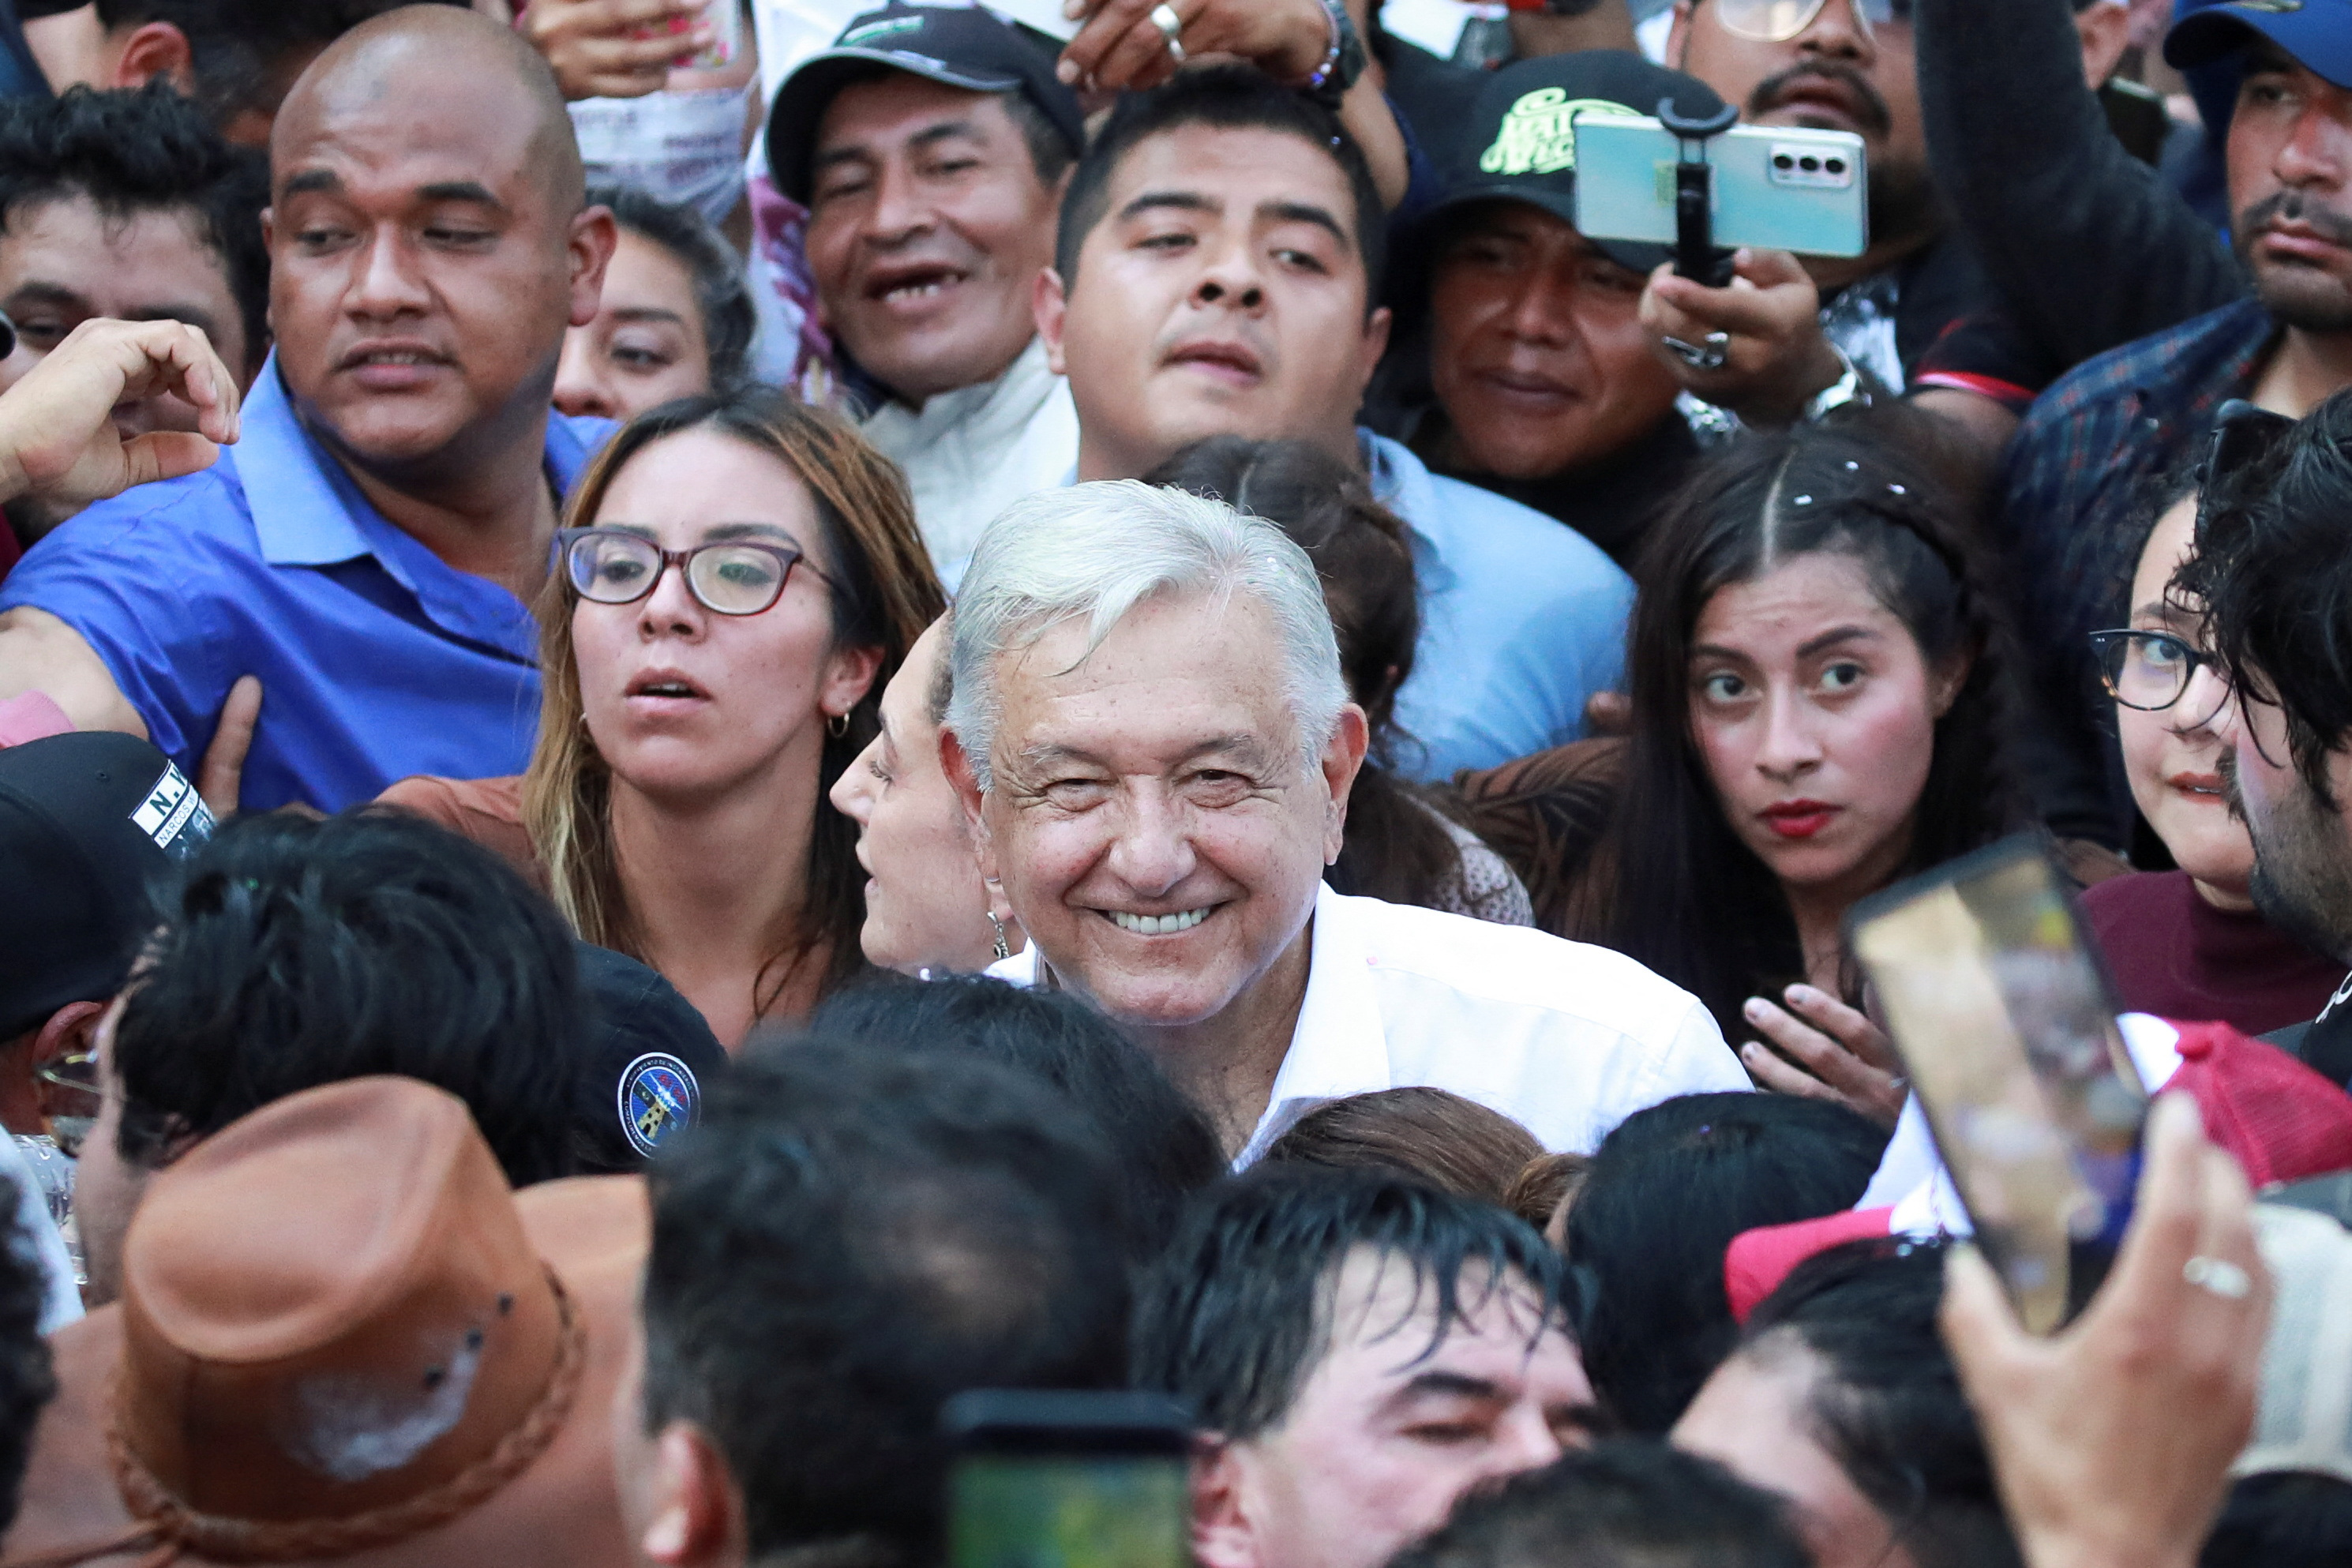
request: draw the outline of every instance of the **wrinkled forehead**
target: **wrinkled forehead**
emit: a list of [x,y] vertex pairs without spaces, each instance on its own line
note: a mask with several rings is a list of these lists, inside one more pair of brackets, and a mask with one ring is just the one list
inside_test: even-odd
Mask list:
[[[1033,623],[1017,632],[996,659],[995,677],[1008,714],[1025,708],[1054,727],[1099,732],[1098,738],[1176,742],[1206,726],[1199,741],[1213,735],[1245,736],[1274,751],[1296,744],[1296,724],[1285,703],[1284,653],[1274,613],[1255,594],[1162,593],[1147,596],[1103,629],[1081,615]],[[1066,745],[1085,737],[1056,736]]]

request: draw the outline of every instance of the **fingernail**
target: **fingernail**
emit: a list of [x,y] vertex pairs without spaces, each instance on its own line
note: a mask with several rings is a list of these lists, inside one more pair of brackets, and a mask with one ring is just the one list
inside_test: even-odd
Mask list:
[[1798,984],[1788,986],[1784,994],[1791,1004],[1807,1004],[1819,999],[1821,994],[1808,984]]
[[1762,999],[1751,997],[1743,1004],[1743,1015],[1752,1019],[1765,1016],[1767,1010],[1767,1005]]
[[1076,20],[1084,15],[1086,7],[1086,0],[1066,0],[1062,9],[1065,19]]
[[1745,1042],[1738,1048],[1739,1055],[1744,1058],[1748,1058],[1754,1057],[1759,1049],[1759,1046],[1754,1042]]
[[1079,71],[1073,62],[1065,59],[1056,64],[1055,74],[1058,80],[1066,86],[1076,86],[1079,76]]

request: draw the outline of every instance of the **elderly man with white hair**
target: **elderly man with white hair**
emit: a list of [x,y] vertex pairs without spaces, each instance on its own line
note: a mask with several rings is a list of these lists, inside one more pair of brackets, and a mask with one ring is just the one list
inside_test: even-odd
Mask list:
[[973,827],[984,873],[999,879],[1033,945],[990,973],[1077,994],[1144,1045],[1211,1115],[1236,1163],[1244,1165],[1311,1106],[1341,1096],[1402,1086],[1437,1086],[1518,1119],[1552,1150],[1588,1151],[1631,1112],[1678,1094],[1749,1087],[1708,1012],[1693,996],[1622,955],[1519,928],[1333,893],[1320,879],[1340,847],[1349,793],[1368,744],[1364,713],[1349,700],[1321,587],[1310,560],[1276,527],[1213,500],[1120,480],[1044,492],[1014,504],[982,534],[952,619],[953,695],[941,748]]

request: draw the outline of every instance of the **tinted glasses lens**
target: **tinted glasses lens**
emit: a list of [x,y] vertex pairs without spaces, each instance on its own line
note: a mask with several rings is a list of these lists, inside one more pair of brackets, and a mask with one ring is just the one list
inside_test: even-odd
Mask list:
[[2195,663],[2190,650],[2181,640],[2165,634],[2137,633],[2104,638],[2099,652],[2106,684],[2117,701],[2143,710],[2161,710],[2177,702],[2185,690]]
[[697,597],[707,606],[720,614],[742,615],[759,613],[774,604],[782,592],[790,567],[787,559],[762,548],[746,545],[715,545],[698,550],[688,564],[689,584]]
[[1795,37],[1812,23],[1823,7],[1826,0],[1717,0],[1720,22],[1727,31],[1751,39],[1778,42]]
[[627,603],[646,595],[662,565],[658,548],[650,542],[622,533],[591,532],[572,540],[566,555],[571,584],[585,598],[601,603]]

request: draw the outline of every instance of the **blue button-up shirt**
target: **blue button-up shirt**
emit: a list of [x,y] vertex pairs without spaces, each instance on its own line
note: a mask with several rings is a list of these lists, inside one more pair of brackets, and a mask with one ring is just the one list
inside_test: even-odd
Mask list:
[[[193,777],[231,686],[246,673],[260,678],[264,703],[243,778],[242,806],[260,810],[301,801],[330,811],[371,799],[394,780],[415,773],[479,778],[520,773],[530,759],[540,700],[536,623],[526,606],[500,584],[452,567],[383,517],[297,419],[271,356],[244,405],[240,441],[205,472],[138,489],[88,509],[39,542],[0,585],[0,610],[28,605],[58,616],[86,638],[147,725],[153,742]],[[545,446],[547,474],[567,492],[612,426],[551,414]]]
[[1408,736],[1396,760],[1400,772],[1422,781],[1443,780],[1464,769],[1486,768],[1583,737],[1583,706],[1591,694],[1617,688],[1624,674],[1626,626],[1635,595],[1633,581],[1601,550],[1574,530],[1518,503],[1458,480],[1435,476],[1406,447],[1366,432],[1364,445],[1374,494],[1412,529],[1423,622],[1413,671],[1399,693],[1395,716]]

